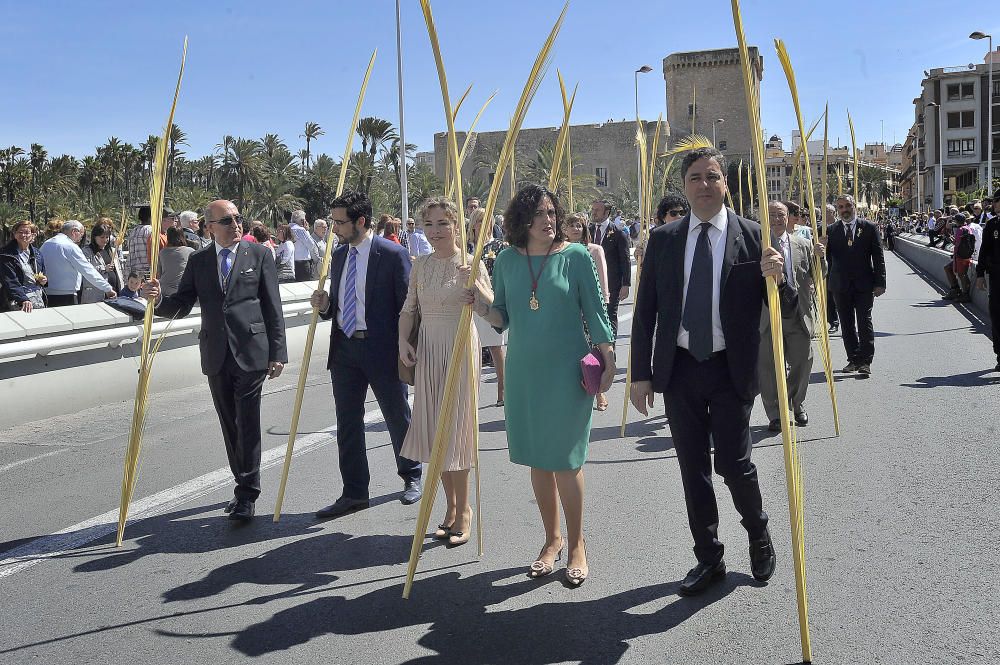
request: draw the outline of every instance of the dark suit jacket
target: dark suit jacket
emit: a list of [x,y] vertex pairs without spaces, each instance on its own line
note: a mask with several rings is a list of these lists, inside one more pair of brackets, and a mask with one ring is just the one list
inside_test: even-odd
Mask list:
[[[631,286],[631,264],[629,252],[629,239],[627,233],[618,227],[613,222],[608,225],[608,232],[600,243],[605,253],[608,271],[608,290],[616,298],[621,286]],[[599,225],[591,224],[591,235],[596,241],[596,235]]]
[[[690,213],[677,223],[662,225],[651,231],[643,262],[643,272],[636,293],[631,344],[632,377],[634,381],[651,380],[655,392],[665,392],[669,385],[677,347],[677,339],[681,323],[684,291],[684,255],[691,221]],[[736,391],[743,399],[752,400],[758,391],[756,370],[759,348],[761,307],[766,301],[766,283],[760,267],[762,253],[761,228],[757,223],[740,217],[729,209],[725,252],[721,274],[719,306],[730,374]],[[797,311],[797,294],[793,286],[786,283],[779,290],[782,313],[791,316]]]
[[848,245],[847,228],[843,220],[839,220],[828,227],[829,238],[826,252],[829,266],[829,288],[833,291],[846,291],[851,290],[870,291],[877,287],[886,288],[886,269],[883,250],[877,226],[872,222],[858,218],[855,229],[855,238],[852,245]]
[[[376,235],[373,239],[368,264],[365,289],[365,319],[368,335],[364,349],[365,367],[374,373],[384,376],[398,376],[398,336],[399,314],[406,299],[411,263],[407,250],[398,244]],[[325,319],[333,319],[334,323],[331,329],[331,344],[327,368],[333,369],[334,349],[339,340],[336,319],[339,306],[339,293],[341,278],[346,262],[349,244],[341,244],[335,250],[331,258],[330,306],[320,315]]]
[[183,317],[189,314],[196,301],[201,305],[202,326],[199,336],[203,374],[216,375],[222,370],[228,347],[241,369],[248,372],[265,371],[271,361],[288,363],[284,322],[275,264],[269,249],[263,245],[240,241],[225,292],[221,286],[215,244],[210,244],[190,256],[176,293],[171,296],[165,296],[155,309],[157,315],[168,317]]
[[998,278],[997,274],[1000,270],[1000,216],[993,216],[984,226],[976,270],[977,277],[984,277],[987,273],[991,274],[991,279]]
[[[15,301],[19,304],[29,299],[28,291],[38,288],[35,284],[29,282],[27,277],[21,267],[18,257],[19,249],[16,240],[12,240],[0,250],[0,297],[3,301],[0,305],[0,310],[5,309],[9,301]],[[29,244],[29,262],[37,271],[39,268],[39,255],[35,246]]]

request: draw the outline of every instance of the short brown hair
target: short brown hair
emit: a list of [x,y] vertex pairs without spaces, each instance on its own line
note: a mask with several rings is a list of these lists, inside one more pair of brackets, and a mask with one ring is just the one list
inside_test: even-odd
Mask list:
[[526,248],[529,229],[539,202],[546,196],[550,198],[556,211],[556,219],[554,223],[555,235],[554,241],[559,241],[565,239],[562,229],[564,211],[556,194],[541,185],[529,184],[522,187],[511,200],[504,216],[504,231],[507,239],[511,245],[522,248]]
[[588,215],[579,212],[568,215],[564,221],[564,226],[576,222],[581,222],[583,231],[580,242],[585,245],[589,245],[592,241]]

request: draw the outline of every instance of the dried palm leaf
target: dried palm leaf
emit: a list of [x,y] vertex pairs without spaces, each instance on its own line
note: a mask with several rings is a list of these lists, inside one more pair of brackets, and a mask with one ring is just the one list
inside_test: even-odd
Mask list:
[[[565,143],[565,168],[567,176],[567,199],[568,205],[567,210],[572,214],[575,210],[573,184],[573,166],[571,152],[571,132],[567,132]],[[572,104],[568,97],[564,81],[561,75],[557,70],[564,113],[568,116],[571,110]],[[576,91],[578,86],[575,86],[573,96],[575,98]]]
[[[144,316],[139,373],[136,388],[129,439],[124,460],[116,546],[121,547],[129,508],[134,492],[137,478],[149,393],[149,387],[154,359],[166,332],[154,341],[152,331],[155,303],[151,298],[147,303]],[[159,246],[159,239],[166,180],[168,138],[172,127],[186,60],[187,40],[185,36],[180,67],[174,93],[163,135],[158,143],[151,172],[150,187],[151,225],[150,262],[150,275],[156,275]]]
[[670,149],[660,155],[663,156],[673,156],[683,152],[704,148],[715,147],[710,138],[703,135],[692,134],[681,139]]
[[856,141],[854,126],[849,109],[847,113],[852,146],[852,165],[853,189],[852,193],[856,206],[860,206],[859,195],[858,164]]
[[[787,400],[778,399],[779,412],[782,429],[782,436],[793,550],[793,555],[800,634],[803,661],[811,662],[811,648],[808,623],[808,605],[806,587],[804,536],[802,525],[801,476],[797,469],[797,445],[794,428],[794,421],[790,420]],[[766,192],[765,163],[759,110],[755,99],[754,80],[740,10],[739,0],[731,0],[734,25],[738,43],[750,132],[753,139],[751,144],[758,191]],[[775,375],[778,395],[787,394],[780,302],[775,279],[766,280]],[[767,206],[760,206],[759,213],[762,231],[762,247],[770,248],[771,232]]]
[[[429,461],[425,471],[424,493],[421,501],[402,596],[409,598],[423,542],[436,494],[450,435],[450,425],[456,405],[458,383],[464,358],[468,352],[471,324],[471,306],[465,306],[462,311],[446,373],[444,393],[441,404]],[[502,147],[496,172],[504,171],[511,159],[516,139],[531,101],[537,91],[550,58],[553,44],[561,28],[568,7],[566,3],[536,58],[513,116]],[[420,1],[438,68],[439,80],[444,88],[445,74],[429,0]],[[489,230],[489,224],[481,224],[471,265],[471,271],[466,286],[472,288],[477,278],[484,246]],[[498,198],[502,179],[494,178],[484,209],[484,219],[490,219]],[[448,96],[443,94],[446,112],[448,116]]]
[[[570,116],[575,99],[578,85],[574,89],[572,95],[567,104],[564,104],[564,110],[562,122],[554,150],[548,183],[548,190],[555,192],[558,188],[558,183],[563,163],[563,158],[570,131]],[[557,76],[564,94],[565,86],[560,72],[557,69]]]
[[[794,70],[784,43],[781,39],[775,39],[775,48],[786,77],[800,133],[802,136],[804,129]],[[819,231],[815,213],[815,201],[808,148],[808,139],[818,124],[818,120],[800,146],[805,165],[804,175],[809,205],[803,209],[809,216],[812,231],[815,242],[819,242]],[[838,406],[835,389],[832,364],[824,363],[827,384],[833,411],[835,430],[838,436],[840,431]],[[820,340],[821,353],[826,359],[830,358],[827,310],[822,306],[819,310],[820,326]],[[826,286],[820,258],[814,253],[812,264],[813,281],[818,291]]]
[[[316,328],[319,320],[319,311],[317,307],[313,307],[305,341],[302,361],[290,426],[281,478],[277,495],[273,518],[274,523],[279,521],[295,442],[297,435],[300,415],[310,363]],[[342,160],[336,191],[337,198],[342,194],[350,160],[353,141],[367,87],[377,54],[375,48],[368,64],[358,97],[352,123],[349,129],[345,150]],[[320,291],[324,290],[329,271],[334,244],[328,241],[321,265],[316,287]]]

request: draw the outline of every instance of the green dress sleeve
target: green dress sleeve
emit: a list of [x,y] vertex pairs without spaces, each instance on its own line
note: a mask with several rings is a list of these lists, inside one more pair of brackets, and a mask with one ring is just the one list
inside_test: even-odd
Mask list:
[[572,259],[570,272],[574,280],[574,285],[580,307],[589,329],[592,341],[595,345],[602,343],[613,343],[612,331],[602,296],[596,268],[593,259],[588,250],[581,245],[582,251],[576,252]]
[[509,264],[509,252],[513,250],[509,248],[502,251],[496,258],[494,265],[494,271],[492,277],[492,285],[494,297],[492,307],[501,313],[503,320],[503,325],[500,327],[493,326],[498,333],[502,333],[507,330],[509,323],[509,317],[507,311],[505,287],[504,274],[504,270],[508,268]]

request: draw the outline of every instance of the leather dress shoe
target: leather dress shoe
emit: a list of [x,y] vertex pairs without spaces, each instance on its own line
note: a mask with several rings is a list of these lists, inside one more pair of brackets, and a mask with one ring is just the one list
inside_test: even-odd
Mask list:
[[321,519],[326,519],[339,517],[352,512],[364,509],[369,507],[370,503],[368,499],[356,499],[344,496],[340,496],[332,505],[322,508],[315,513],[315,517]]
[[853,373],[858,371],[858,365],[851,360],[841,371],[844,373]]
[[253,519],[255,512],[255,506],[254,501],[246,498],[238,498],[233,509],[229,514],[229,519],[233,521],[249,522]]
[[857,369],[858,373],[864,376],[871,376],[871,368],[870,364],[860,364]]
[[234,497],[234,498],[230,500],[224,509],[224,514],[228,514],[232,513],[238,503],[238,499]]
[[797,426],[804,426],[808,425],[809,420],[808,415],[802,406],[794,410],[794,419]]
[[751,570],[754,578],[760,581],[766,581],[770,579],[774,572],[776,564],[776,559],[769,531],[766,527],[764,534],[760,539],[755,540],[751,540],[749,550],[751,565]]
[[830,326],[828,332],[828,334],[833,334],[839,332],[840,327],[839,322],[833,322]]
[[406,481],[403,493],[400,499],[400,502],[405,505],[410,505],[420,501],[422,494],[421,481],[418,479]]
[[703,592],[715,583],[722,580],[725,577],[726,569],[724,561],[720,560],[719,562],[712,564],[700,562],[692,569],[688,573],[684,580],[681,583],[678,593],[685,596],[692,596],[697,595]]
[[772,432],[781,432],[781,423],[780,419],[775,419],[770,421],[768,426],[768,430]]

